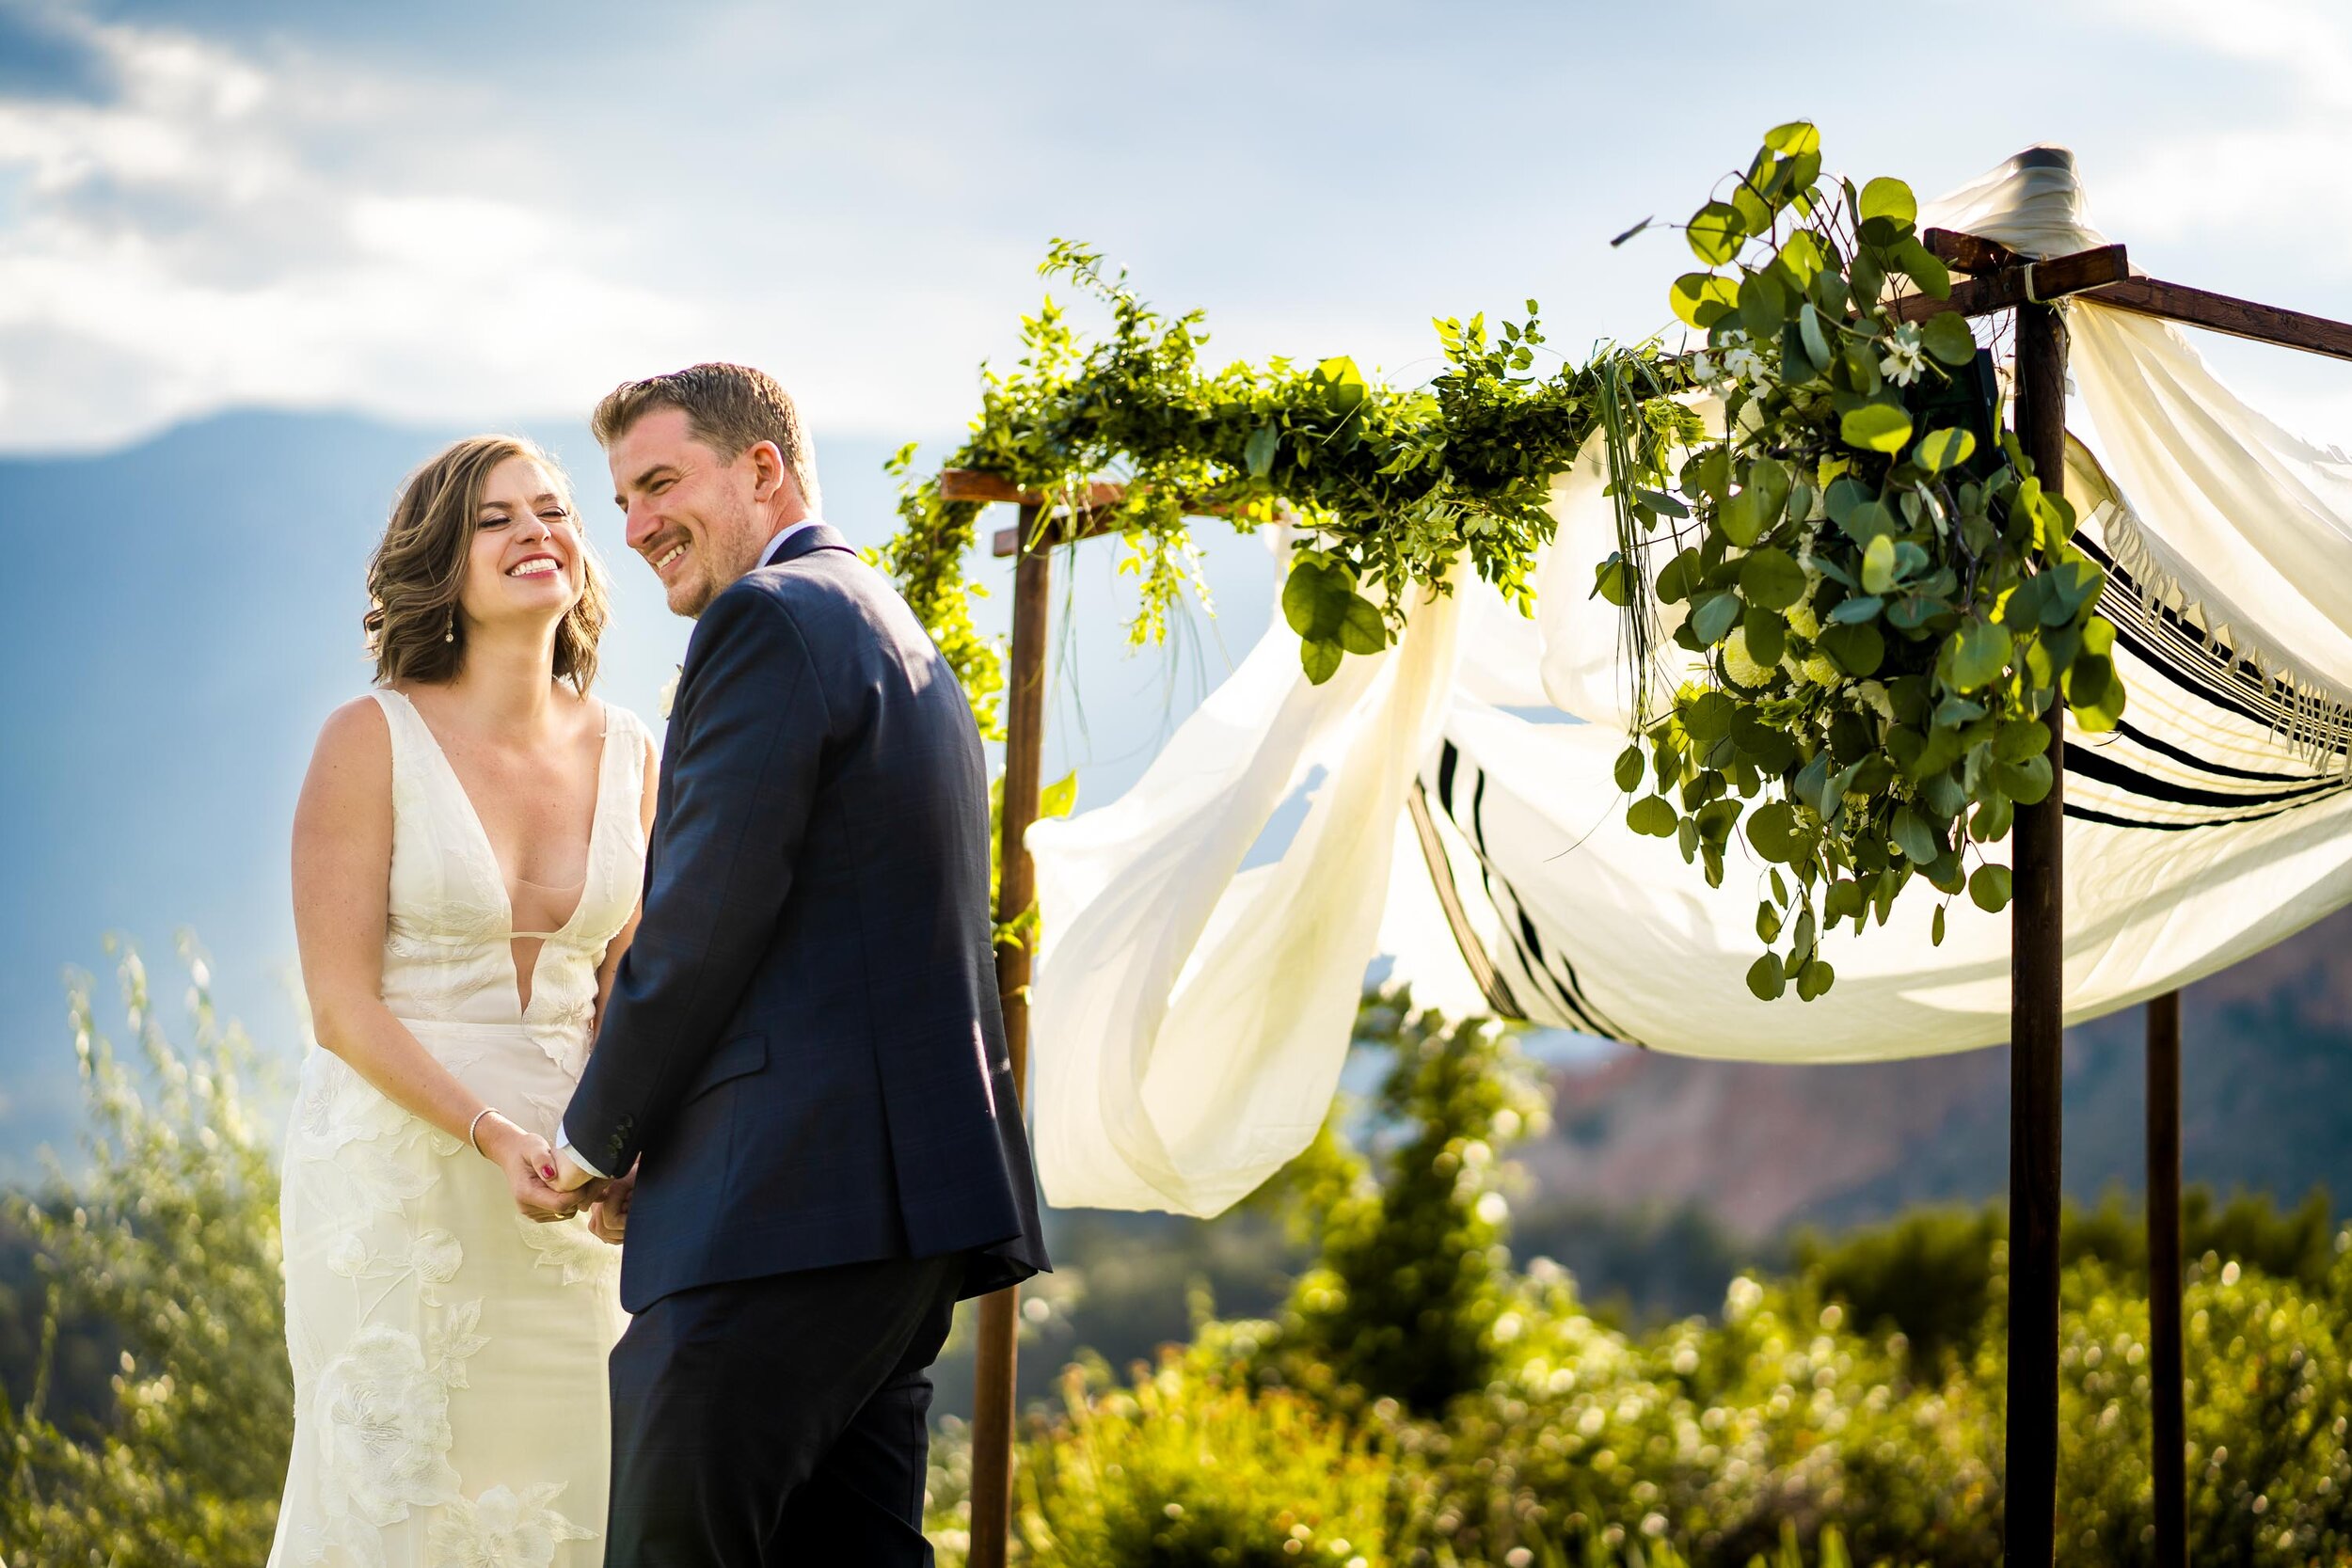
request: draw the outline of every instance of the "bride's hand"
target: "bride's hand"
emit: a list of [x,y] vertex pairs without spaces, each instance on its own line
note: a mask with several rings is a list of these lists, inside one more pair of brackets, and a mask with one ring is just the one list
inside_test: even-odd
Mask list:
[[563,1193],[551,1185],[556,1173],[555,1154],[547,1141],[495,1113],[482,1118],[476,1138],[485,1155],[504,1171],[517,1210],[528,1218],[543,1223],[566,1219],[597,1195],[591,1188]]

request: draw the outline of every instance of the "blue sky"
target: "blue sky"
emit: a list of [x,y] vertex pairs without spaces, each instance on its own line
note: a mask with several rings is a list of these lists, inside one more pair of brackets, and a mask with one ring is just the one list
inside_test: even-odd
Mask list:
[[[1428,317],[1544,300],[1562,351],[1663,325],[1663,284],[1685,261],[1670,232],[1610,252],[1605,239],[1648,213],[1678,217],[1779,119],[1817,118],[1834,166],[1901,174],[1931,196],[2039,139],[2075,147],[2097,220],[2161,277],[2352,315],[2352,11],[2314,0],[2044,0],[1948,12],[1720,5],[1071,4],[647,7],[544,0],[386,5],[0,0],[0,448],[21,451],[99,448],[227,404],[340,406],[433,425],[566,415],[620,377],[715,355],[761,362],[798,388],[818,429],[879,436],[955,430],[971,402],[976,363],[1008,349],[1049,236],[1093,241],[1163,304],[1206,306],[1224,352],[1353,355],[1410,380],[1429,368]],[[2352,385],[2311,366],[2224,350],[2225,362],[2318,433],[2352,428]]]

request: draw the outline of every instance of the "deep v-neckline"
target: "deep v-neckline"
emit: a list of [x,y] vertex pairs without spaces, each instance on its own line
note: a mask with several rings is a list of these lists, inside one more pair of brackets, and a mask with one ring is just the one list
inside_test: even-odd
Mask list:
[[[473,799],[420,707],[404,692],[386,688],[401,699],[422,730],[438,765],[456,794],[477,843],[493,871],[504,921],[509,964],[513,970],[518,1019],[527,1018],[532,1002],[540,994],[537,970],[550,944],[568,935],[588,907],[599,844],[604,828],[606,789],[614,725],[610,705],[598,703],[602,720],[583,879],[572,911],[552,933],[522,933],[515,930],[514,898],[509,879]],[[540,942],[527,974],[515,957],[513,942],[527,937]]]

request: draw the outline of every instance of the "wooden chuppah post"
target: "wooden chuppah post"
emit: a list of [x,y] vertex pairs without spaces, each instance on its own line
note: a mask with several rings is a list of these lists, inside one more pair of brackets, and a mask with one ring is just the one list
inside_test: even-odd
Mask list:
[[[2012,906],[2008,1381],[2004,1516],[2006,1560],[2043,1568],[2054,1561],[2055,1490],[2058,1449],[2058,1369],[2064,930],[2062,873],[2065,715],[2061,698],[2048,715],[2051,787],[2042,802],[2015,808]],[[2021,443],[2046,494],[2059,494],[2064,479],[2066,328],[2053,305],[2025,302],[2016,307],[2016,425]]]
[[[1000,875],[995,916],[1000,925],[1019,918],[1034,899],[1033,867],[1025,834],[1038,816],[1041,788],[1041,752],[1050,605],[1051,543],[1035,537],[1041,506],[1033,502],[1022,505],[1014,593],[1000,830]],[[1004,1568],[1009,1545],[1017,1352],[1017,1286],[984,1296],[978,1306],[971,1483],[971,1568]],[[996,967],[1005,1032],[1015,1091],[1025,1106],[1028,993],[1032,957],[1027,943],[1009,940],[996,947]]]
[[[2042,802],[2016,807],[2012,840],[2010,1225],[2004,1506],[2005,1560],[2043,1568],[2054,1562],[2058,1444],[2058,1243],[2060,1205],[2064,925],[2063,884],[2064,708],[2061,702],[2048,715],[2051,787]],[[2016,334],[2013,422],[2018,438],[2046,493],[2062,493],[2065,470],[2066,335],[2055,298],[2120,282],[2130,276],[2125,247],[2115,245],[2029,262],[2005,247],[1977,236],[1930,229],[1923,243],[1954,267],[1979,276],[1955,285],[1947,301],[1915,295],[1896,303],[1897,315],[1915,320],[1947,310],[1972,316],[2013,309]]]
[[2181,994],[2177,990],[2150,1000],[2146,1011],[2147,1238],[2149,1268],[2152,1465],[2155,1568],[2185,1568],[2185,1402],[2182,1332],[2182,1239],[2180,1224],[2180,1100]]
[[[1127,493],[1124,484],[1098,481],[1081,497],[1046,496],[980,470],[946,469],[939,477],[940,495],[948,500],[1018,504],[1020,524],[993,536],[992,555],[1017,558],[1011,630],[996,919],[1001,926],[1021,918],[1035,899],[1034,869],[1025,838],[1040,809],[1052,548],[1110,531],[1112,511]],[[1009,1555],[1018,1315],[1015,1288],[981,1298],[976,1343],[969,1568],[1004,1568]],[[1025,1108],[1031,942],[1001,942],[996,957],[1001,1006],[1015,1089]],[[1211,503],[1193,509],[1215,515],[1224,508]]]
[[[1019,527],[995,535],[993,554],[1017,557],[1013,597],[995,917],[1000,926],[1019,920],[1035,897],[1034,868],[1025,839],[1040,810],[1050,612],[1051,552],[1055,545],[1100,531],[1102,512],[1123,493],[1119,485],[1095,485],[1078,512],[1045,520],[1049,498],[977,470],[949,469],[940,477],[940,493],[948,500],[1017,503]],[[1009,1554],[1017,1355],[1017,1288],[1009,1288],[981,1298],[976,1333],[969,1568],[1004,1568]],[[1025,1107],[1031,944],[1009,940],[996,947],[997,979],[1014,1088]]]
[[[2039,807],[2018,809],[2013,860],[2010,1311],[2006,1490],[2007,1554],[2013,1562],[2052,1561],[2057,1449],[2057,1259],[2060,1160],[2059,1092],[2063,939],[2061,841],[2064,783],[2061,712],[2052,716],[2052,795]],[[1922,242],[1957,270],[1979,275],[1955,286],[1947,302],[1914,297],[1898,303],[1898,313],[1915,320],[1947,309],[1973,316],[2013,308],[2017,325],[2018,435],[2045,488],[2057,492],[2064,481],[2065,327],[2048,300],[2073,293],[2122,309],[2332,357],[2352,359],[2352,325],[2129,274],[2123,246],[2111,246],[2033,262],[1982,237],[1930,229]],[[2184,1564],[2185,1527],[2181,1322],[2178,992],[2154,999],[2148,1014],[2148,1199],[2156,1562],[2163,1568]]]
[[[2062,713],[2053,716],[2052,795],[2042,806],[2017,811],[2013,875],[2010,1309],[2006,1514],[2011,1561],[2050,1562],[2055,1509],[2057,1276],[2063,912],[2060,895],[2063,774]],[[2018,435],[2046,488],[2063,483],[2064,326],[2046,301],[2072,293],[2118,309],[2326,356],[2352,360],[2352,325],[2129,274],[2123,246],[2110,246],[2035,262],[1979,236],[1930,229],[1922,242],[1955,269],[1978,276],[1955,285],[1948,302],[1914,297],[1899,303],[1898,313],[1915,320],[1947,309],[1972,316],[2013,308],[2017,323]],[[2152,1001],[2148,1017],[2148,1201],[2155,1561],[2163,1568],[2185,1562],[2185,1442],[2181,1321],[2178,992]]]

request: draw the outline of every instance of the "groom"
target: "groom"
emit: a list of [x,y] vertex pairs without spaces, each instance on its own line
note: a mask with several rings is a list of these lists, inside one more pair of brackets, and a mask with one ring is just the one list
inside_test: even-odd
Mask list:
[[607,1568],[752,1568],[755,1565],[930,1563],[921,1530],[932,1362],[958,1298],[992,1291],[1046,1267],[1029,1157],[1002,1031],[992,949],[988,784],[978,734],[958,682],[906,605],[818,516],[814,458],[792,401],[772,379],[750,368],[711,363],[617,388],[594,413],[632,548],[652,566],[675,612],[696,618],[667,727],[641,922],[612,985],[596,1046],[563,1121],[558,1186],[617,1178],[605,1210],[628,1212],[621,1296],[633,1320],[611,1358],[613,1465]]

